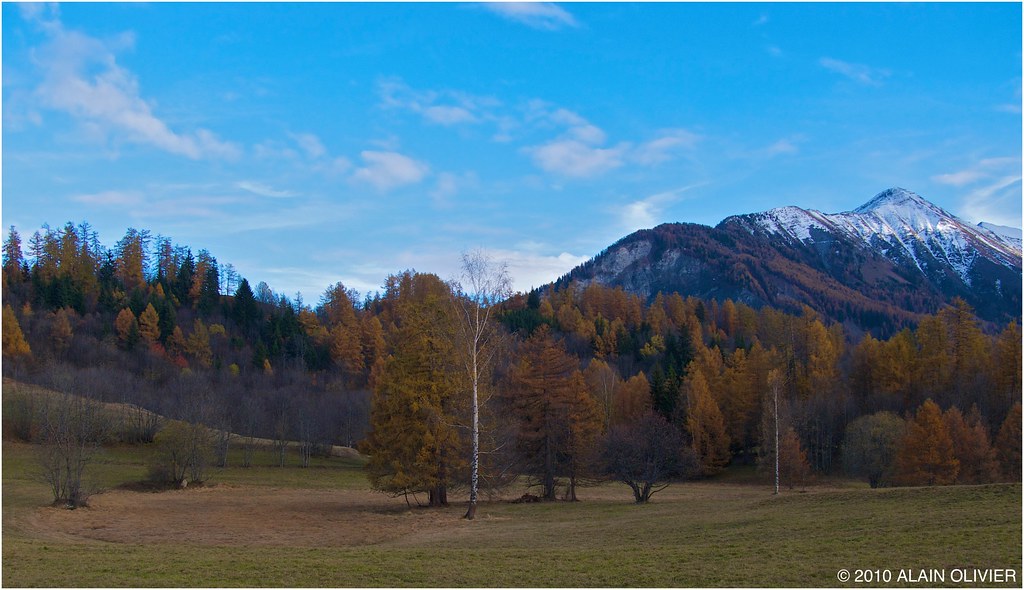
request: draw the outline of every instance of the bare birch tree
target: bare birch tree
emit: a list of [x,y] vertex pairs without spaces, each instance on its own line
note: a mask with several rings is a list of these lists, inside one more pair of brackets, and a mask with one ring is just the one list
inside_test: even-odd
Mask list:
[[472,416],[471,435],[472,446],[470,466],[471,470],[470,501],[465,518],[471,520],[475,518],[478,495],[480,443],[480,384],[492,367],[491,363],[498,349],[499,332],[495,323],[495,307],[511,295],[511,282],[506,262],[496,262],[480,249],[462,255],[462,272],[460,280],[452,284],[453,301],[457,317],[456,325],[457,351],[463,362],[471,385],[471,412]]

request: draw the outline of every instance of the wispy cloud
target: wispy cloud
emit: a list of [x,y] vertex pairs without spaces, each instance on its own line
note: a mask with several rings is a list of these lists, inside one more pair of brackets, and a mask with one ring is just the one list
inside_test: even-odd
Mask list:
[[578,23],[572,14],[554,3],[540,2],[489,2],[481,5],[486,9],[508,20],[520,23],[536,29],[552,31],[558,30],[568,27],[579,27]]
[[22,10],[23,15],[47,35],[48,41],[34,51],[34,62],[43,78],[33,93],[41,107],[65,113],[73,117],[90,136],[102,140],[148,145],[167,152],[193,159],[211,158],[236,159],[242,152],[238,145],[222,140],[209,130],[198,128],[190,132],[177,132],[154,113],[150,103],[143,99],[136,76],[130,71],[117,63],[117,52],[132,47],[135,35],[127,32],[106,41],[64,28],[55,9],[30,7]]
[[964,216],[973,221],[986,221],[1013,227],[1020,227],[1021,181],[1021,161],[1019,157],[983,158],[971,166],[959,171],[933,176],[931,180],[967,191],[962,198],[961,212]]
[[586,178],[597,176],[622,166],[624,156],[628,148],[628,143],[609,148],[596,147],[575,139],[564,138],[552,141],[542,145],[525,148],[525,152],[531,156],[535,164],[545,171],[569,177]]
[[254,181],[240,181],[234,184],[238,188],[243,190],[260,196],[272,198],[292,198],[299,195],[293,191],[275,189],[263,183]]
[[936,175],[931,178],[939,183],[958,187],[962,187],[983,179],[990,179],[997,176],[1004,176],[1013,168],[1020,169],[1020,159],[1015,157],[983,158],[966,169],[950,173]]
[[676,152],[694,148],[701,139],[701,136],[685,129],[665,129],[660,131],[657,138],[638,145],[632,155],[633,160],[644,165],[654,165],[663,163],[673,159]]
[[415,184],[421,181],[428,175],[430,170],[428,165],[412,158],[396,152],[373,151],[367,150],[360,153],[364,165],[351,174],[353,181],[369,184],[382,192],[406,185]]
[[382,107],[407,110],[421,115],[426,122],[444,126],[476,123],[492,118],[487,109],[501,104],[496,99],[472,95],[467,93],[450,90],[439,91],[431,90],[414,90],[398,78],[388,78],[378,82],[377,87]]
[[141,204],[143,199],[142,193],[137,191],[122,191],[110,190],[97,193],[72,195],[71,200],[91,205],[110,207],[118,207],[133,206]]
[[799,143],[805,139],[801,136],[794,136],[780,139],[754,153],[754,155],[765,158],[773,158],[777,156],[797,154],[799,151]]
[[877,86],[882,84],[882,81],[890,75],[888,70],[873,67],[862,64],[852,63],[828,57],[823,57],[818,60],[819,65],[828,70],[841,75],[855,82],[866,85]]
[[663,221],[663,211],[669,205],[682,199],[685,193],[708,183],[696,183],[687,186],[654,194],[642,199],[628,203],[621,208],[618,212],[622,226],[628,231],[632,232],[641,229],[650,228]]
[[752,26],[756,27],[760,27],[765,25],[770,21],[769,17],[765,14],[761,14],[754,22],[753,20]]

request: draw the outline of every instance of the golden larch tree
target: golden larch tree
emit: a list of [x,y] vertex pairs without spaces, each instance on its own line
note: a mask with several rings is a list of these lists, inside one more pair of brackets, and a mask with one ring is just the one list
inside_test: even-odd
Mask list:
[[3,307],[2,344],[3,356],[11,358],[16,358],[20,357],[25,358],[31,357],[31,349],[23,334],[16,316],[11,306],[8,304]]
[[943,418],[953,442],[954,454],[960,464],[956,483],[967,484],[989,483],[996,480],[998,473],[998,463],[987,429],[984,424],[977,406],[973,406],[971,411],[966,419],[958,408],[952,407],[945,411]]
[[1011,408],[1001,426],[996,437],[996,449],[1003,476],[1007,481],[1019,482],[1022,474],[1021,446],[1022,442],[1022,420],[1021,403],[1017,402]]
[[151,344],[157,341],[160,335],[159,320],[159,315],[151,303],[149,303],[138,319],[140,334],[145,341]]
[[901,441],[895,463],[895,482],[904,485],[949,485],[956,481],[960,465],[955,455],[953,443],[938,405],[929,398],[918,408],[916,415],[907,423],[907,430]]
[[688,401],[686,420],[686,429],[689,434],[692,447],[697,456],[702,476],[709,476],[719,472],[727,465],[730,459],[728,435],[723,417],[718,405],[711,393],[702,371],[691,369],[684,382],[684,386]]

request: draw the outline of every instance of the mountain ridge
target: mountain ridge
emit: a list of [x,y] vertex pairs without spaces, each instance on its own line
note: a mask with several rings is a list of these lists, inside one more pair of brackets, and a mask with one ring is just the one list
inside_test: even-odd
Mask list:
[[957,296],[966,300],[984,320],[1000,323],[1020,318],[1021,288],[1021,251],[987,227],[968,224],[917,194],[897,186],[881,192],[853,211],[829,214],[793,206],[728,217],[714,227],[685,223],[665,224],[625,236],[596,257],[560,278],[554,285],[597,282],[652,298],[660,291],[711,299],[732,299],[756,306],[768,305],[797,312],[805,305],[829,318],[883,334],[916,323],[915,318],[922,313],[933,313]]

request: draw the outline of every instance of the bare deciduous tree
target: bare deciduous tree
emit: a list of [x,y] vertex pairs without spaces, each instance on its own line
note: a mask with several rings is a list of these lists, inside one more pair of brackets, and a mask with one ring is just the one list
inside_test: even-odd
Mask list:
[[657,413],[648,410],[636,422],[612,427],[606,438],[603,451],[604,469],[607,475],[626,484],[632,489],[636,503],[640,504],[648,502],[653,494],[667,487],[673,478],[689,476],[696,472],[698,464],[696,455],[690,447],[684,444],[681,432]]
[[86,466],[91,462],[108,431],[108,417],[99,404],[91,400],[69,393],[59,393],[43,402],[40,412],[40,462],[43,477],[51,489],[55,504],[61,504],[72,509],[87,504],[88,494],[83,484],[83,476]]
[[478,496],[480,443],[480,386],[488,371],[498,347],[497,339],[500,333],[494,321],[494,307],[511,294],[511,282],[506,263],[494,261],[480,249],[467,253],[463,253],[461,281],[452,283],[453,301],[457,315],[456,330],[458,341],[456,349],[461,357],[471,384],[471,461],[470,502],[465,518],[471,520],[475,517]]

